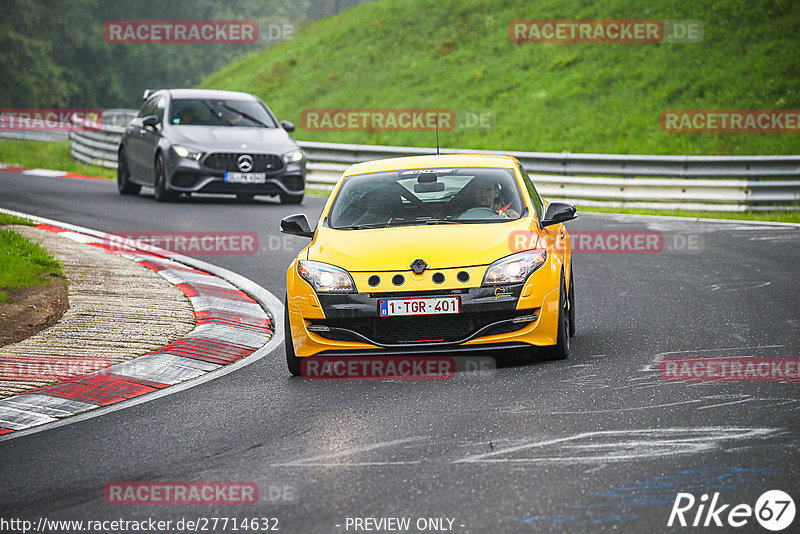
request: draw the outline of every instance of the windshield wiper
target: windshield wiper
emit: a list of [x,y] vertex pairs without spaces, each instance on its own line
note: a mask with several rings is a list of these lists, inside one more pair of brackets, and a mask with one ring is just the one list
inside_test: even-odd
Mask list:
[[[201,100],[201,101],[211,112],[213,117],[222,125],[222,120],[221,113],[205,100]],[[232,125],[232,123],[226,119],[225,120],[229,123],[227,124]]]
[[269,126],[257,119],[251,115],[239,109],[228,105],[223,102],[222,106],[230,110],[240,114],[243,117],[263,127],[267,127]]
[[[213,106],[206,101],[205,100],[201,100],[202,104],[211,112],[211,116],[215,118],[220,123],[220,127],[222,124],[222,117],[220,116],[220,112],[216,110]],[[232,123],[228,120],[228,124]]]
[[387,227],[391,225],[391,220],[390,222],[372,223],[357,224],[355,225],[336,227],[332,227],[333,229],[340,230],[354,230],[376,228],[383,228]]
[[460,222],[451,220],[441,219],[429,219],[424,221],[426,225],[443,224],[460,224]]
[[406,220],[394,221],[391,220],[386,222],[357,224],[348,226],[336,227],[332,227],[333,229],[344,230],[354,230],[376,228],[382,228],[406,226],[423,225],[448,224],[461,224],[461,222],[441,219],[427,219],[423,220],[404,221]]

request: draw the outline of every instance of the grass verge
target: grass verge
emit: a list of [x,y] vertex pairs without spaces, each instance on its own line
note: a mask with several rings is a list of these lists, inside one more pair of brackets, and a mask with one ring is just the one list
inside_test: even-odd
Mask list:
[[[504,0],[380,0],[355,7],[300,28],[297,37],[232,62],[202,81],[199,87],[245,91],[261,96],[279,117],[297,123],[296,138],[308,141],[434,147],[433,132],[395,131],[359,127],[360,131],[325,131],[303,120],[303,111],[324,108],[440,108],[485,111],[490,119],[483,130],[468,125],[439,133],[442,147],[576,153],[712,155],[797,154],[800,143],[797,133],[668,132],[661,128],[660,114],[667,110],[796,109],[800,90],[797,31],[800,5],[796,0],[708,0],[703,2],[630,0]],[[693,43],[514,43],[509,37],[509,23],[521,19],[692,19],[703,22],[703,40]]]
[[800,223],[800,210],[788,211],[775,211],[761,212],[751,211],[737,212],[715,211],[669,210],[644,209],[636,208],[608,208],[593,206],[583,206],[577,205],[578,211],[609,213],[615,213],[681,217],[711,219],[721,219],[772,222]]
[[4,213],[0,212],[0,225],[16,224],[19,225],[33,226],[36,224],[31,221],[27,219]]
[[51,169],[104,178],[115,179],[117,170],[81,163],[70,155],[69,141],[43,141],[8,139],[0,139],[0,162],[17,165],[28,168],[38,168]]
[[[0,229],[0,302],[10,301],[8,291],[31,286],[48,286],[53,278],[59,278],[63,276],[61,264],[51,256],[46,249],[10,229]],[[16,220],[11,220],[11,216],[0,214],[0,224],[17,224]]]

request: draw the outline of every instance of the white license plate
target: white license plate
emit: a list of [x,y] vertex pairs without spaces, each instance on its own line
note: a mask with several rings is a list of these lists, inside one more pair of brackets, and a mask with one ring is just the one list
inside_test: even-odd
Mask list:
[[381,317],[426,315],[451,314],[456,314],[460,313],[460,300],[458,296],[452,297],[430,297],[387,299],[379,301],[379,313]]
[[233,183],[258,184],[266,183],[266,173],[252,173],[230,172],[226,172],[224,178],[225,182]]

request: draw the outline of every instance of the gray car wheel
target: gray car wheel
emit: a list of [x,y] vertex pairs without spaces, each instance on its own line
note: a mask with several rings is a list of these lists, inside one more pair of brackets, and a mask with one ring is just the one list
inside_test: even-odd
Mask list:
[[168,202],[174,200],[175,197],[175,193],[169,190],[166,185],[166,173],[164,165],[163,157],[160,153],[156,158],[155,167],[155,180],[154,187],[155,199],[159,202]]
[[118,156],[117,179],[118,192],[123,195],[138,195],[141,189],[141,185],[132,183],[130,181],[130,175],[128,167],[127,157],[124,149],[120,149]]

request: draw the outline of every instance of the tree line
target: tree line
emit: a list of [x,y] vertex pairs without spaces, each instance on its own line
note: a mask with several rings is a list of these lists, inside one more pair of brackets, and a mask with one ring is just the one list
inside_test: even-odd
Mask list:
[[[276,30],[287,25],[297,28],[307,22],[330,15],[367,0],[195,0],[4,0],[0,20],[0,108],[79,107],[103,108],[120,107],[138,107],[143,89],[165,87],[191,87],[226,63],[275,43],[289,33]],[[150,20],[254,20],[261,29],[258,42],[253,44],[113,44],[104,39],[104,27],[109,21],[127,21]]]

